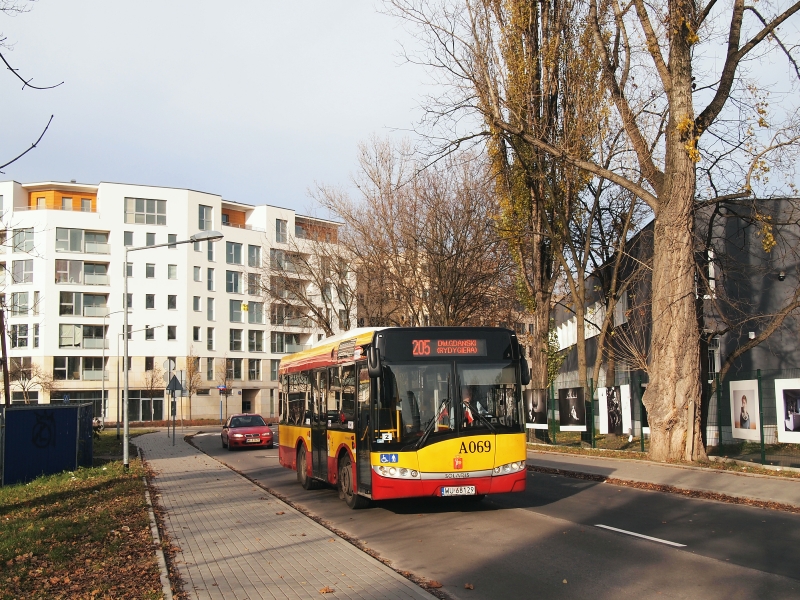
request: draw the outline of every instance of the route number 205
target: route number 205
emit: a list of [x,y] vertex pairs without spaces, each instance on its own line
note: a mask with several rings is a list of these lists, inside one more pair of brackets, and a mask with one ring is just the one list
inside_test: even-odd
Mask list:
[[412,340],[412,356],[428,356],[431,354],[430,339],[425,339],[423,340]]

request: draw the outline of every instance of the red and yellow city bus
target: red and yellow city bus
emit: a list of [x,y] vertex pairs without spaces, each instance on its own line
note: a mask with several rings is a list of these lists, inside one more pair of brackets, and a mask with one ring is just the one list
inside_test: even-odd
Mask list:
[[280,399],[279,454],[281,465],[297,471],[298,481],[308,490],[323,482],[338,486],[340,496],[352,508],[364,507],[372,500],[430,496],[463,496],[481,500],[486,494],[524,491],[526,482],[526,441],[521,389],[530,382],[530,372],[515,333],[501,328],[426,327],[422,328],[361,328],[323,340],[310,349],[283,358],[280,365],[281,386]]

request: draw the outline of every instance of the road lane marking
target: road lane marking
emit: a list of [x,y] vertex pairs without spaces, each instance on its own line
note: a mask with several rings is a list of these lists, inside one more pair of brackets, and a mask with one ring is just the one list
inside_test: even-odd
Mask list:
[[686,545],[641,534],[617,528],[601,524],[597,524],[594,526],[601,528],[613,531],[648,540],[668,545],[675,547],[686,547]]

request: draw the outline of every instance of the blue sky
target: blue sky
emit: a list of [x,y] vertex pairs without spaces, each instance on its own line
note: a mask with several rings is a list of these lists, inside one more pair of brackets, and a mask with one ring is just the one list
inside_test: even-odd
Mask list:
[[419,105],[430,80],[420,68],[402,62],[399,44],[415,44],[396,20],[377,12],[378,2],[355,0],[272,1],[142,0],[37,0],[29,12],[15,17],[0,16],[0,30],[14,49],[3,53],[22,75],[40,86],[65,81],[61,87],[50,91],[20,90],[21,84],[9,72],[0,73],[0,92],[4,101],[0,130],[0,165],[34,141],[52,113],[56,116],[40,147],[6,170],[0,178],[22,181],[61,180],[91,183],[110,181],[190,188],[220,194],[225,198],[255,204],[267,203],[307,211],[313,207],[306,191],[317,182],[346,186],[355,165],[357,143],[373,134],[403,136],[420,119]]

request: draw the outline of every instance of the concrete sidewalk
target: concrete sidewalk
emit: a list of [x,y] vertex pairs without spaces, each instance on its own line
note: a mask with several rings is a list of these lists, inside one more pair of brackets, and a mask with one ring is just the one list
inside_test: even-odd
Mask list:
[[138,437],[133,440],[143,451],[146,462],[157,472],[155,483],[160,495],[157,499],[166,512],[165,521],[172,543],[180,548],[177,558],[178,566],[190,598],[222,598],[242,600],[261,598],[320,598],[323,588],[334,590],[324,595],[334,598],[430,600],[433,596],[318,524],[180,439],[174,447],[163,431]]
[[670,465],[635,459],[621,459],[538,451],[529,449],[527,461],[529,465],[554,469],[559,469],[635,482],[665,485],[688,490],[721,494],[738,498],[779,503],[800,507],[800,479],[784,478],[753,474],[740,474],[707,468],[677,465]]

